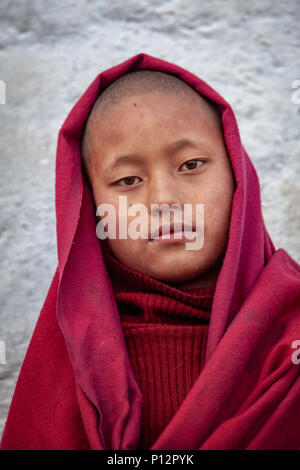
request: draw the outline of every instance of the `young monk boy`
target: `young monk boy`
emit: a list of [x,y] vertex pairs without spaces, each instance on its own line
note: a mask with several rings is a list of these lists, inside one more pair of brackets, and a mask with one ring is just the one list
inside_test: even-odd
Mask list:
[[[259,185],[255,170],[240,141],[236,122],[229,104],[200,79],[180,67],[144,54],[140,54],[99,75],[73,109],[60,131],[57,154],[56,185],[57,232],[59,263],[22,367],[2,439],[1,448],[62,449],[299,449],[300,388],[298,350],[300,343],[300,266],[282,249],[276,250],[264,225],[261,211]],[[136,215],[121,206],[121,196],[126,196],[127,207],[142,207],[142,237],[120,236],[120,224],[126,221],[128,227]],[[99,209],[104,203],[115,208],[116,237],[100,238],[98,228],[104,216]],[[187,233],[202,231],[203,247],[186,250]],[[175,216],[186,212],[186,204],[192,208],[186,233]],[[175,232],[168,237],[162,235],[166,225]],[[198,204],[204,208],[204,219],[198,218]],[[153,221],[158,222],[156,233],[151,231]]]
[[[166,204],[172,216],[177,209],[184,209],[184,204],[191,204],[194,211],[192,224],[196,225],[195,209],[197,203],[203,203],[205,212],[205,246],[199,250],[185,250],[185,239],[175,243],[152,242],[148,239],[120,239],[117,232],[117,239],[109,239],[109,246],[116,257],[126,266],[160,280],[173,283],[179,288],[214,286],[226,248],[229,226],[231,205],[234,189],[234,178],[223,137],[222,128],[218,111],[188,85],[177,78],[162,72],[149,70],[132,72],[120,78],[98,98],[88,120],[83,140],[83,159],[87,166],[96,206],[106,203],[116,206],[117,222],[115,226],[119,227],[119,196],[127,196],[127,204],[142,204],[149,208],[149,219],[151,212],[151,204]],[[149,235],[151,229],[149,220]]]

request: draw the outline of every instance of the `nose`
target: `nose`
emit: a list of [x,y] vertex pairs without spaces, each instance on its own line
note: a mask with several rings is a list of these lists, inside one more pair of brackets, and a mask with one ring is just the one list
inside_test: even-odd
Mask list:
[[172,209],[173,210],[177,210],[182,209],[182,205],[179,200],[178,195],[178,188],[175,187],[174,182],[166,182],[166,176],[164,179],[158,178],[149,188],[148,200],[149,206],[149,213],[152,209],[152,215],[158,215],[167,212]]

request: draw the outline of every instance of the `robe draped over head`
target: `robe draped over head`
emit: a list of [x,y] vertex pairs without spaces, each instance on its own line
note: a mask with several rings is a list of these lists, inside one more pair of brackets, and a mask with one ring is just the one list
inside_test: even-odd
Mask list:
[[144,53],[140,53],[100,73],[71,110],[59,132],[56,161],[56,202],[58,263],[20,371],[1,441],[1,449],[106,449],[123,450],[136,449],[141,427],[142,394],[132,370],[110,278],[104,263],[102,243],[96,235],[95,205],[91,189],[83,175],[81,141],[86,121],[96,99],[109,84],[129,71],[150,69],[171,73],[184,81],[217,105],[221,117],[225,142],[236,182],[236,188],[233,197],[227,249],[217,281],[213,300],[203,369],[178,410],[151,448],[155,450],[166,449],[300,449],[300,363],[296,347],[300,337],[300,267],[283,248],[276,249],[266,229],[262,214],[259,183],[256,171],[241,142],[236,120],[230,105],[211,87],[197,76],[179,66]]

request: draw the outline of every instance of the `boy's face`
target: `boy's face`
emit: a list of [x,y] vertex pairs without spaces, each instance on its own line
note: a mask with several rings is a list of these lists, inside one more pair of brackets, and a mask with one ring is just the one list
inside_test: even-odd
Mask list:
[[[206,102],[196,94],[191,96],[152,93],[123,98],[120,103],[105,111],[97,111],[88,134],[92,163],[88,170],[96,207],[105,202],[111,204],[116,208],[117,238],[106,240],[114,254],[121,262],[133,269],[165,282],[173,283],[182,288],[214,285],[227,245],[232,199],[235,187],[235,182],[230,162],[224,142],[222,130],[219,118]],[[204,247],[197,250],[187,250],[184,243],[195,241],[183,238],[179,241],[168,243],[139,238],[118,239],[119,215],[119,196],[127,196],[127,205],[141,203],[148,208],[148,232],[150,237],[151,225],[151,204],[179,204],[183,212],[185,203],[193,206],[193,224],[196,225],[196,204],[204,204]],[[109,170],[119,155],[136,154],[138,161],[126,161]],[[180,139],[189,139],[195,142],[194,146],[171,147],[171,143]],[[128,224],[137,216],[127,217]],[[174,221],[172,209],[170,222]],[[163,219],[160,214],[160,226]]]

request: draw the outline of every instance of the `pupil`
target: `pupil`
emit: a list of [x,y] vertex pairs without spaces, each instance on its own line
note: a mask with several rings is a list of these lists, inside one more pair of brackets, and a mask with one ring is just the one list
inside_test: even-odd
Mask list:
[[[125,184],[127,184],[128,180],[132,180],[130,181],[134,180],[134,177],[128,177],[127,179],[126,177]],[[130,184],[130,183],[129,182],[129,184]]]

